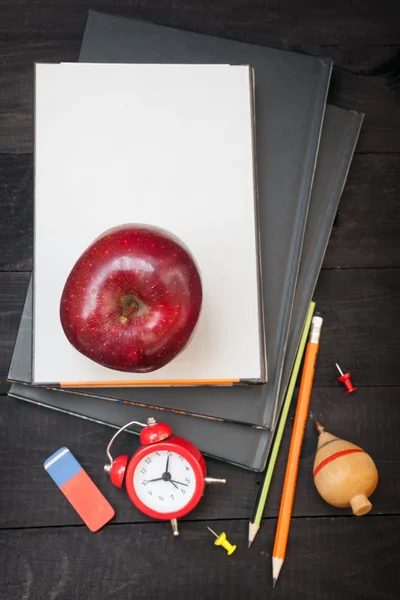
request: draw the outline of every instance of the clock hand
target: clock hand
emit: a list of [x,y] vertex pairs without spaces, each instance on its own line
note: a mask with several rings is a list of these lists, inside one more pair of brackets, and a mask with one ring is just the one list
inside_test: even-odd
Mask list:
[[168,473],[169,462],[170,456],[169,452],[168,452],[166,465],[165,469],[165,473]]
[[170,480],[172,483],[182,485],[188,487],[188,484],[183,483],[178,481],[172,480]]
[[[158,481],[163,480],[163,477],[159,478],[153,479],[152,480],[148,480],[148,482],[154,482]],[[170,480],[169,480],[176,489],[179,489],[177,485],[176,485],[174,481]],[[181,485],[185,485],[187,484],[183,484]],[[178,481],[177,483],[179,483]]]

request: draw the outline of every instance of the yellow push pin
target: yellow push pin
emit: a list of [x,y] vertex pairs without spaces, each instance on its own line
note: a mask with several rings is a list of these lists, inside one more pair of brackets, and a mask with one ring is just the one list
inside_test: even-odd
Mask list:
[[214,543],[217,546],[222,546],[226,550],[228,555],[231,555],[236,549],[236,545],[234,545],[230,544],[226,537],[226,536],[225,532],[223,532],[219,535],[210,528],[208,527],[206,528],[217,538]]

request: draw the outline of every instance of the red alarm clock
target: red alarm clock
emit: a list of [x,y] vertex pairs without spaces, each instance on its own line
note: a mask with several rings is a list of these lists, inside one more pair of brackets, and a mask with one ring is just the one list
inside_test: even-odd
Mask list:
[[[145,424],[135,421],[130,422],[120,429],[111,439],[107,449],[107,455],[110,462],[104,468],[110,475],[111,482],[117,487],[122,488],[125,479],[126,490],[133,504],[143,513],[155,519],[170,520],[175,535],[179,535],[177,521],[195,508],[203,495],[206,483],[225,483],[226,479],[217,479],[206,477],[206,465],[200,450],[187,440],[174,435],[170,427],[165,423],[158,423],[151,416]],[[121,432],[133,424],[144,426],[140,436],[141,445],[129,461],[129,455],[120,456],[113,460],[110,452],[111,446]]]

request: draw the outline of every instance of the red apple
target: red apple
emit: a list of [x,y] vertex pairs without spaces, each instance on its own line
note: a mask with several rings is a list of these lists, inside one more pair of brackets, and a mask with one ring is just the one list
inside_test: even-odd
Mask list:
[[108,230],[100,236],[85,250],[71,270],[62,293],[60,305],[60,317],[62,326],[68,340],[79,352],[105,367],[121,371],[144,373],[153,371],[166,365],[184,349],[191,339],[200,314],[202,303],[202,287],[200,273],[193,257],[181,240],[169,232],[154,226],[138,224],[124,224]]

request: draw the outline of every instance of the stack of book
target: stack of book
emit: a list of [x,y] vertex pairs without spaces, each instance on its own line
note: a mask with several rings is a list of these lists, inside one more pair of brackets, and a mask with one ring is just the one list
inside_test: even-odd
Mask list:
[[[177,434],[192,440],[204,454],[259,472],[264,469],[298,349],[302,332],[364,116],[326,103],[333,63],[329,60],[185,31],[90,11],[78,63],[36,65],[35,80],[35,217],[34,266],[9,373],[11,396],[117,428],[132,420],[144,421],[150,414],[168,423]],[[202,311],[191,342],[178,356],[154,372],[125,374],[92,361],[70,344],[61,326],[59,312],[62,289],[73,264],[94,239],[110,228],[125,223],[147,223],[170,230],[187,244],[200,267],[203,289]]]

